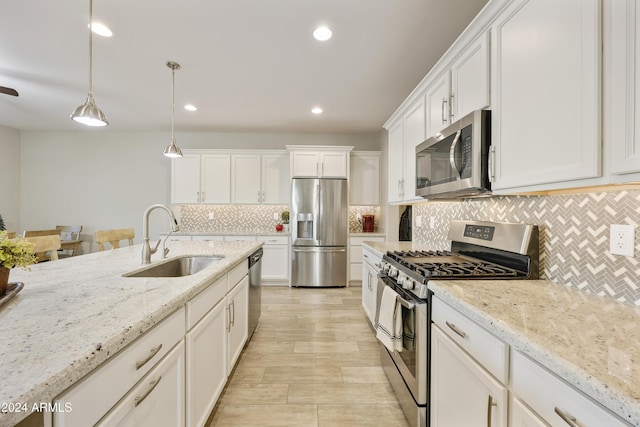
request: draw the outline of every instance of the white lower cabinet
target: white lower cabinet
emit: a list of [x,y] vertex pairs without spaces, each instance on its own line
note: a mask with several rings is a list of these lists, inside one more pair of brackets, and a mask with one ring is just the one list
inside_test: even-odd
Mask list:
[[[186,335],[186,417],[187,426],[192,427],[204,426],[210,413],[222,391],[227,379],[226,363],[227,353],[227,327],[225,294],[227,289],[226,276],[187,303],[188,325],[190,329]],[[192,322],[197,322],[191,329]],[[207,313],[202,317],[202,312]]]
[[290,253],[289,246],[289,236],[284,236],[264,237],[258,236],[258,240],[264,240],[262,264],[262,272],[261,277],[263,281],[268,281],[279,282],[288,284],[290,267],[289,258]]
[[185,426],[184,408],[185,396],[185,379],[184,375],[185,363],[184,342],[181,341],[140,383],[129,392],[97,426],[102,427],[130,427]]
[[228,333],[227,350],[228,354],[227,361],[227,376],[230,374],[234,366],[240,355],[248,337],[248,299],[249,283],[248,276],[244,276],[244,278],[231,290],[227,296],[227,327]]
[[508,402],[508,390],[506,386],[500,383],[435,325],[432,327],[431,408],[431,425],[442,427],[477,426],[490,426],[494,427],[507,426]]
[[512,395],[511,404],[511,421],[510,425],[513,427],[546,427],[549,426],[519,399]]
[[608,426],[606,427],[629,426],[625,422],[549,371],[520,352],[513,352],[511,360],[512,370],[512,392],[545,422],[541,425],[562,426],[572,425],[586,427]]
[[[80,382],[54,399],[54,403],[63,406],[68,403],[72,406],[73,410],[69,412],[54,412],[53,417],[54,427],[83,427],[95,424],[116,405],[116,403],[128,394],[136,384],[149,383],[153,376],[148,374],[176,344],[183,340],[185,331],[185,309],[183,307],[161,322],[92,373]],[[183,402],[177,410],[183,412]],[[175,396],[174,402],[180,396]],[[161,389],[165,390],[164,383]],[[180,359],[184,362],[184,356]]]
[[367,246],[363,246],[362,255],[362,305],[371,325],[375,327],[376,305],[377,292],[378,276],[381,266],[382,257]]

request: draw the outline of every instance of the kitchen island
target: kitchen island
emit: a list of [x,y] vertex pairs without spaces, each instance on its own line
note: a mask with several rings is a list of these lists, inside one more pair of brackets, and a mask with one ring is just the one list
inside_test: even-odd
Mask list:
[[[0,309],[0,402],[3,406],[0,416],[0,427],[10,427],[29,416],[34,405],[51,403],[54,398],[111,358],[119,351],[180,308],[188,301],[236,266],[246,261],[247,257],[264,243],[261,242],[170,242],[168,258],[184,255],[220,255],[225,257],[191,276],[168,278],[134,278],[121,275],[141,268],[141,245],[96,253],[35,265],[28,271],[13,269],[10,276],[10,282],[23,282],[26,287],[12,300]],[[152,256],[152,263],[160,261],[160,254]]]
[[[516,353],[521,354],[607,408],[628,423],[636,426],[640,425],[640,308],[543,280],[458,280],[440,281],[434,280],[429,283],[429,288],[437,298],[485,329],[511,347],[512,364]],[[534,387],[530,381],[525,387],[530,389]]]

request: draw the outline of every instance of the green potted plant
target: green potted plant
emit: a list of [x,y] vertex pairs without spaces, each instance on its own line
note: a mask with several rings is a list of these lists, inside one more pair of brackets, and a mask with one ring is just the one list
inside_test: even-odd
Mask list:
[[285,231],[287,231],[289,230],[289,226],[290,214],[288,210],[286,210],[281,213],[281,217],[282,223],[284,226]]
[[17,239],[8,239],[6,231],[0,231],[0,297],[6,293],[8,285],[8,281],[10,269],[17,267],[25,269],[36,262],[36,257],[34,251],[35,245],[27,240]]

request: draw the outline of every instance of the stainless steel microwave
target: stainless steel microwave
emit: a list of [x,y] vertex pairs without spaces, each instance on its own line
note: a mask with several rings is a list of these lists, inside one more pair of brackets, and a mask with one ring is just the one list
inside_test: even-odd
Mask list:
[[473,197],[490,195],[491,188],[489,177],[489,153],[491,140],[490,127],[491,119],[489,110],[476,110],[452,124],[416,147],[416,194],[428,199]]

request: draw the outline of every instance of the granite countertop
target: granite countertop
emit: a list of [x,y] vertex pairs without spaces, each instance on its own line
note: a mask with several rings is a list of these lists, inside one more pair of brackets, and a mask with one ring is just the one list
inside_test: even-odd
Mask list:
[[385,237],[385,233],[383,232],[350,232],[349,235],[351,237]]
[[640,426],[640,308],[543,280],[505,281],[478,280],[470,281],[457,280],[443,281],[429,281],[429,288],[440,298],[511,345],[512,349],[524,353],[635,426]]
[[[177,278],[124,278],[121,274],[141,268],[141,245],[84,255],[31,266],[31,272],[12,268],[9,282],[24,282],[26,287],[0,310],[0,404],[28,404],[29,409],[34,403],[48,402],[169,315],[232,268],[245,260],[263,242],[221,242],[217,241],[197,242],[170,242],[168,258],[188,254],[211,255],[224,255],[224,258],[194,275]],[[30,414],[15,412],[0,413],[0,427],[10,427]],[[153,263],[159,261],[159,253],[152,256]]]
[[405,241],[400,242],[398,241],[385,242],[369,241],[365,241],[364,244],[369,247],[376,252],[381,256],[385,254],[388,251],[392,251],[399,250],[397,251],[420,250],[425,250],[429,249],[423,244],[415,243],[417,242]]

